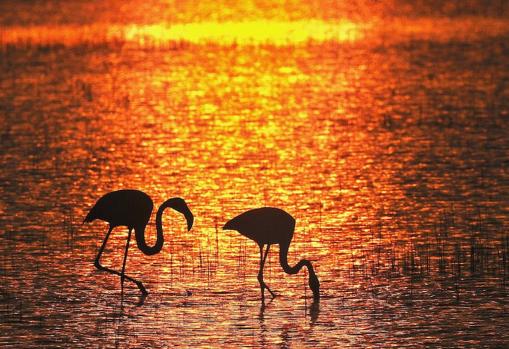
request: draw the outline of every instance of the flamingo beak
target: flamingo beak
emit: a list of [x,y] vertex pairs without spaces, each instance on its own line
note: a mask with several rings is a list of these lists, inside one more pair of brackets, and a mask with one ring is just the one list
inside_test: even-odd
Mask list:
[[183,214],[185,218],[186,218],[188,231],[190,231],[193,225],[194,221],[194,216],[189,208],[185,202],[184,202],[183,206],[178,211]]
[[188,208],[187,212],[185,212],[183,213],[186,219],[188,227],[188,231],[191,230],[192,227],[194,222],[194,217],[191,211]]

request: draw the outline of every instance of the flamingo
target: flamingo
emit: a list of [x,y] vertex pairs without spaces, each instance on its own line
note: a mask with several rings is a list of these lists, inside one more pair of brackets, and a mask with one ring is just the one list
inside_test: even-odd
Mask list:
[[[279,257],[280,265],[287,274],[295,274],[299,272],[302,267],[306,266],[309,273],[308,283],[313,293],[314,300],[319,300],[319,281],[317,276],[310,261],[302,259],[293,267],[289,266],[287,260],[288,250],[294,233],[295,223],[295,219],[289,214],[282,209],[269,207],[264,207],[250,210],[243,213],[230,220],[224,225],[223,230],[235,230],[258,244],[260,251],[260,263],[258,275],[258,280],[260,285],[262,302],[264,302],[264,290],[267,289],[273,298],[276,296],[265,283],[263,279],[263,269],[271,244],[279,244]],[[266,244],[268,246],[263,254],[263,249]]]
[[[125,274],[125,269],[128,251],[132,230],[135,229],[135,236],[138,248],[146,255],[153,255],[159,253],[163,246],[164,241],[162,223],[162,215],[164,210],[169,207],[183,214],[187,221],[188,231],[192,228],[194,217],[183,198],[172,198],[165,201],[159,208],[156,215],[157,240],[153,246],[146,245],[145,236],[145,230],[153,209],[153,200],[145,193],[138,190],[118,190],[106,194],[99,199],[89,212],[83,222],[91,222],[97,219],[102,220],[109,223],[109,229],[96,257],[94,264],[97,269],[102,270],[117,275],[121,276],[121,287],[123,291],[124,278],[136,284],[144,296],[149,295],[142,282],[131,277]],[[100,259],[108,239],[112,230],[119,226],[127,226],[128,230],[128,235],[124,255],[123,263],[121,272],[105,267],[100,264]]]

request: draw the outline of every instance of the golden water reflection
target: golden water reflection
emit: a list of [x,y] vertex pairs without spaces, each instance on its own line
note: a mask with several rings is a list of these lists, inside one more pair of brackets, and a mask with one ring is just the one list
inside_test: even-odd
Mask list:
[[345,19],[333,22],[328,22],[319,20],[295,21],[258,20],[235,22],[217,22],[138,24],[111,25],[93,24],[84,26],[78,25],[64,25],[54,26],[50,25],[21,27],[5,27],[1,32],[1,44],[17,44],[31,42],[41,44],[60,44],[73,45],[87,43],[91,44],[115,42],[115,41],[133,43],[142,46],[163,46],[173,42],[205,43],[210,42],[224,44],[274,44],[278,45],[299,44],[311,41],[322,42],[326,41],[353,42],[362,38],[365,30],[369,29],[369,25],[357,23]]
[[[0,97],[2,108],[1,223],[2,316],[0,340],[8,345],[86,346],[279,347],[422,347],[441,341],[446,346],[504,342],[507,259],[506,171],[508,98],[507,41],[505,37],[475,41],[468,37],[445,47],[451,32],[432,29],[438,40],[415,31],[370,45],[360,32],[344,30],[346,40],[358,40],[347,46],[341,37],[343,23],[277,21],[216,24],[109,26],[77,26],[10,28],[2,33],[3,43],[31,41],[36,44],[4,45]],[[164,218],[166,244],[161,254],[150,258],[133,248],[127,262],[127,271],[144,282],[151,294],[139,308],[137,289],[127,285],[124,303],[120,304],[118,278],[94,271],[92,261],[106,230],[105,224],[81,225],[82,219],[95,200],[106,192],[127,187],[140,189],[151,195],[156,205],[173,196],[184,197],[196,216],[195,227],[187,233],[183,217],[169,211]],[[220,230],[226,220],[248,209],[264,205],[282,207],[297,218],[296,234],[290,250],[290,264],[304,257],[312,259],[321,281],[323,298],[318,306],[311,304],[303,273],[293,276],[282,274],[274,247],[267,261],[266,282],[282,296],[262,308],[256,281],[258,253],[256,245],[235,233]],[[120,266],[127,232],[115,229],[105,254],[105,265]],[[110,42],[117,39],[136,42],[140,45],[87,46],[88,42]],[[186,40],[188,44],[158,50],[164,41]],[[258,29],[259,24],[270,27],[277,34],[270,38]],[[412,35],[425,36],[425,41],[413,40]],[[275,45],[257,45],[270,39]],[[153,240],[154,226],[147,230]]]
[[442,41],[453,40],[471,40],[483,37],[494,37],[508,32],[509,21],[505,19],[486,19],[470,17],[460,18],[422,18],[410,20],[402,18],[351,20],[346,18],[330,21],[315,19],[289,21],[261,19],[219,22],[212,21],[184,23],[159,23],[139,24],[135,23],[115,24],[91,24],[83,25],[71,24],[49,25],[11,26],[0,27],[0,45],[61,45],[72,46],[76,45],[119,44],[135,45],[137,47],[160,48],[172,48],[186,43],[197,44],[213,44],[230,45],[234,44],[249,45],[269,44],[276,45],[296,45],[312,42],[324,42],[353,43],[365,40],[371,43],[405,41],[419,39]]

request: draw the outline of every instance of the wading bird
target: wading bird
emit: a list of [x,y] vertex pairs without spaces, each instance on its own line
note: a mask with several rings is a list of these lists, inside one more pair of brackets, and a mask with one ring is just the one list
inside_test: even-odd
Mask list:
[[[288,250],[294,233],[295,223],[295,219],[289,214],[281,209],[268,207],[253,209],[245,212],[232,219],[225,224],[223,230],[235,230],[258,244],[260,251],[260,265],[258,275],[258,280],[260,285],[262,301],[264,301],[264,289],[267,289],[274,299],[275,295],[263,281],[263,269],[271,244],[279,244],[279,258],[281,266],[287,274],[295,274],[299,272],[302,267],[306,266],[309,273],[309,278],[308,282],[313,294],[314,300],[319,300],[319,281],[310,262],[304,259],[299,261],[295,266],[290,267],[287,260]],[[264,254],[263,252],[264,245],[268,245]]]
[[[136,284],[144,296],[148,294],[142,282],[135,279],[125,274],[125,269],[128,251],[132,230],[135,229],[135,236],[138,248],[146,255],[153,255],[159,253],[163,246],[164,241],[162,223],[162,216],[165,209],[169,207],[183,214],[187,221],[188,231],[192,227],[194,219],[193,215],[184,200],[180,198],[171,198],[164,202],[159,208],[156,215],[157,240],[153,246],[148,246],[145,240],[145,230],[150,218],[153,208],[153,201],[148,195],[141,191],[137,190],[120,190],[106,194],[99,199],[87,215],[83,223],[87,222],[91,222],[97,219],[105,221],[109,224],[109,229],[96,257],[95,262],[95,267],[101,270],[117,275],[121,276],[121,286],[123,290],[124,279],[127,279]],[[123,263],[121,272],[105,267],[100,264],[100,259],[110,234],[113,229],[119,226],[127,226],[128,230],[128,236],[125,249]]]

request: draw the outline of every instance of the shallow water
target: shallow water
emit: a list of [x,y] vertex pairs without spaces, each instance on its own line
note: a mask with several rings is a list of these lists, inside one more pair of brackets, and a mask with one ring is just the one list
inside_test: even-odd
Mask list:
[[[303,41],[294,21],[272,20],[281,30],[274,42],[245,23],[239,39],[212,35],[178,39],[142,20],[138,32],[109,19],[90,23],[68,23],[48,29],[47,23],[3,22],[0,74],[0,342],[3,347],[505,347],[508,343],[507,272],[508,270],[509,37],[503,19],[405,19],[404,21],[339,22],[321,19],[313,24],[320,30]],[[186,231],[184,218],[174,212],[165,212],[165,244],[162,253],[147,258],[132,243],[127,263],[127,273],[142,280],[150,293],[141,306],[138,290],[128,282],[122,299],[119,278],[95,270],[93,260],[106,233],[106,224],[97,221],[92,224],[80,224],[91,206],[103,194],[120,188],[138,188],[149,194],[157,205],[172,196],[184,196],[197,220],[192,230]],[[306,286],[306,274],[284,275],[278,263],[277,246],[271,248],[264,279],[279,296],[262,307],[256,278],[259,254],[256,244],[232,231],[221,230],[225,221],[250,208],[273,205],[291,213],[298,220],[288,259],[291,264],[308,257],[313,262],[321,282],[322,299],[314,304]],[[120,268],[127,232],[118,227],[112,235],[104,255],[104,264]],[[123,29],[115,38],[96,35],[110,20]]]

